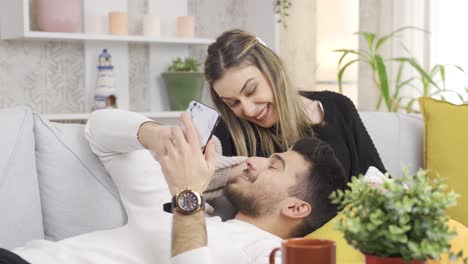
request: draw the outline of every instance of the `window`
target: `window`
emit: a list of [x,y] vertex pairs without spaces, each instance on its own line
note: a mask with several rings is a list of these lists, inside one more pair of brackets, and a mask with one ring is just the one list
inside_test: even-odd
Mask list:
[[[468,35],[465,30],[468,26],[468,21],[466,18],[466,10],[468,10],[468,1],[452,0],[447,0],[443,1],[437,0],[431,0],[430,13],[430,45],[431,49],[430,56],[430,65],[441,64],[449,64],[461,66],[468,73]],[[466,75],[454,67],[446,66],[446,85],[447,89],[455,90],[464,96],[464,101],[468,101],[468,92],[465,90],[468,85],[467,73]],[[452,95],[446,99],[456,103],[460,103],[460,99],[458,99],[456,95]]]
[[[317,62],[316,81],[316,90],[331,90],[338,91],[338,83],[337,79],[338,67],[338,63],[341,53],[334,52],[334,50],[341,49],[357,49],[359,45],[358,38],[354,33],[359,31],[359,0],[318,0],[317,5],[316,62]],[[357,106],[357,94],[358,64],[356,63],[348,69],[343,79],[343,93],[349,97]],[[349,56],[348,60],[354,56]]]

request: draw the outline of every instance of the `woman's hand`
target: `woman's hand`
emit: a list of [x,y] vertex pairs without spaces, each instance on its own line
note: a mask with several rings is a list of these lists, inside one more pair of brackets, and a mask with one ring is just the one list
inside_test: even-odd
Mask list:
[[240,176],[245,169],[247,169],[247,166],[245,162],[242,162],[242,163],[235,165],[231,167],[229,173],[229,177],[227,181],[227,186]]

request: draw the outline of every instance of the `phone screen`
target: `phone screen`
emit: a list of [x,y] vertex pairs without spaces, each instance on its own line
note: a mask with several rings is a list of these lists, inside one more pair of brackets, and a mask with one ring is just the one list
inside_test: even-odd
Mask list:
[[[206,145],[211,137],[216,126],[218,122],[219,114],[216,110],[206,105],[196,101],[191,101],[188,107],[187,112],[191,119],[193,124],[197,131],[200,144],[203,150]],[[184,132],[186,131],[182,125]]]

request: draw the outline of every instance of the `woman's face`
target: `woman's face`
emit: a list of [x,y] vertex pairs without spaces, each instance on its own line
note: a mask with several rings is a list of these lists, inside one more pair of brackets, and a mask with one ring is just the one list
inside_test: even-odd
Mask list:
[[256,66],[249,65],[232,68],[226,71],[223,77],[213,83],[213,88],[216,93],[233,112],[238,117],[256,124],[261,127],[268,128],[274,126],[278,121],[277,107],[275,104],[273,91],[267,80],[262,73]]

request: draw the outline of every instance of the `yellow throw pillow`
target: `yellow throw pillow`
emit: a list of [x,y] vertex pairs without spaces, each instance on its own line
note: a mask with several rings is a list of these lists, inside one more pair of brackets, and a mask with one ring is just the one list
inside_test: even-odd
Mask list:
[[344,238],[343,233],[335,229],[336,223],[339,219],[339,215],[332,219],[324,225],[310,234],[305,238],[330,240],[335,241],[336,245],[336,264],[364,264],[364,255],[354,248],[348,244]]
[[[468,257],[468,228],[463,225],[455,220],[449,220],[447,223],[450,230],[456,229],[458,235],[450,241],[451,251],[453,253],[457,253],[460,251],[464,251],[464,258]],[[440,260],[431,260],[427,261],[427,264],[453,264],[464,263],[460,260],[455,262],[450,262],[448,254],[443,254]]]
[[[336,223],[340,216],[338,215],[323,226],[305,237],[305,238],[332,240],[336,242],[336,264],[364,264],[365,262],[364,255],[359,251],[355,249],[346,242],[341,232],[335,229]],[[451,252],[457,253],[462,249],[466,257],[468,257],[468,228],[454,220],[449,220],[447,223],[450,230],[456,229],[458,235],[450,241],[451,248]],[[448,254],[443,254],[440,260],[431,260],[427,261],[427,264],[457,264],[463,262],[450,262]]]
[[468,120],[468,104],[462,105],[456,105],[443,101],[436,100],[428,97],[424,97],[419,99],[420,106],[423,114],[425,127],[424,134],[424,163],[431,176],[438,175],[447,179],[448,186],[461,196],[457,200],[457,206],[449,209],[447,212],[450,217],[462,223],[463,225],[468,226]]

